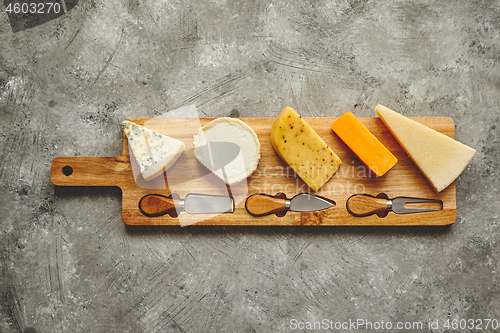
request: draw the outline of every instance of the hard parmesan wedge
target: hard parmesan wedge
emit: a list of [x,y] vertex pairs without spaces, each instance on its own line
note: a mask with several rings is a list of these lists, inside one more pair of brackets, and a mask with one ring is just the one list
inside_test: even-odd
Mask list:
[[129,121],[124,121],[121,125],[128,139],[129,146],[140,168],[140,172],[145,180],[148,181],[157,177],[167,170],[178,160],[186,146],[180,141]]
[[445,135],[389,109],[381,105],[377,105],[375,111],[410,157],[428,180],[437,192],[440,192],[450,185],[463,171],[467,166],[473,157],[476,151],[472,148],[465,145]]

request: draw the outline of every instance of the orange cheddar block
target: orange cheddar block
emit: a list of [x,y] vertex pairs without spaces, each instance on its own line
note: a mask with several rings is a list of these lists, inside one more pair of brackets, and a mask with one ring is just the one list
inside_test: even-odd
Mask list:
[[378,177],[382,176],[392,168],[398,161],[396,157],[350,112],[346,112],[332,124],[331,128],[365,165],[370,171]]

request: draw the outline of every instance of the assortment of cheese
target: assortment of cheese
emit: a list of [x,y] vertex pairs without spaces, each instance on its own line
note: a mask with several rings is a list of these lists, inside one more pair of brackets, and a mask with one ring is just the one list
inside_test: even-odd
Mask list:
[[[444,190],[461,174],[473,157],[475,150],[447,136],[378,104],[375,110],[379,117],[437,192]],[[251,176],[257,168],[260,157],[260,144],[255,132],[241,120],[223,117],[215,120],[200,128],[198,134],[194,136],[194,155],[198,161],[229,185],[240,182]],[[317,191],[332,177],[343,163],[335,153],[298,113],[290,107],[286,107],[280,114],[272,126],[270,132],[271,143],[275,151],[313,191]],[[182,142],[129,121],[123,121],[122,127],[128,139],[130,149],[139,165],[142,176],[147,181],[159,176],[169,168],[178,160],[185,148]],[[397,164],[398,160],[351,112],[347,112],[332,124],[331,128],[369,170],[377,177],[381,177]]]
[[[199,129],[199,133],[194,136],[194,154],[198,161],[229,185],[235,184],[247,178],[256,170],[260,157],[260,144],[254,131],[241,120],[224,117],[213,121]],[[154,179],[168,170],[179,159],[186,146],[180,141],[137,124],[129,121],[124,121],[121,126],[128,139],[129,147],[139,166],[142,177],[147,181]]]

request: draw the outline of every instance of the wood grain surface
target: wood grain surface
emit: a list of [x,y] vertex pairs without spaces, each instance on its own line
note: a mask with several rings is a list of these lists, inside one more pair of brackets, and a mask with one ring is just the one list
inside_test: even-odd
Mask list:
[[[193,155],[193,135],[197,134],[198,128],[210,122],[211,118],[196,119],[164,118],[131,118],[129,120],[180,140],[186,145],[186,150],[175,164],[162,176],[147,183],[140,175],[136,161],[129,153],[127,138],[123,136],[123,153],[116,157],[57,157],[52,161],[51,176],[53,184],[61,186],[119,186],[122,191],[122,220],[129,225],[244,225],[398,225],[446,225],[456,222],[456,182],[440,193],[436,193],[383,123],[377,118],[358,118],[400,161],[387,174],[380,178],[373,177],[345,144],[331,131],[330,126],[337,118],[304,118],[311,126],[338,155],[343,163],[337,172],[316,194],[335,200],[336,206],[323,211],[303,213],[289,212],[283,217],[273,216],[253,217],[245,211],[245,198],[254,193],[265,193],[273,195],[283,191],[289,199],[298,193],[310,191],[309,187],[274,153],[268,133],[275,118],[240,118],[257,132],[261,146],[261,157],[258,169],[245,181],[229,187],[199,163]],[[169,216],[147,217],[140,212],[138,204],[143,195],[152,193],[167,195],[177,193],[182,199],[189,193],[225,195],[229,193],[234,197],[236,206],[235,213],[190,215],[184,212],[175,218]],[[443,200],[443,211],[401,215],[391,212],[383,218],[374,215],[366,217],[355,217],[349,214],[346,208],[346,200],[355,193],[377,194],[384,193],[390,198],[406,196]],[[413,119],[454,139],[454,123],[451,118],[437,117],[417,117]]]

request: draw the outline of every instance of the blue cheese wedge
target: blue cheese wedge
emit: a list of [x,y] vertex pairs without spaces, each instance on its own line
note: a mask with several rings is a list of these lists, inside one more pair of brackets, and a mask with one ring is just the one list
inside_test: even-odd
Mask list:
[[124,121],[121,125],[125,134],[127,135],[129,146],[140,168],[140,172],[146,181],[152,180],[167,170],[178,160],[186,146],[180,141],[134,123],[129,121]]

